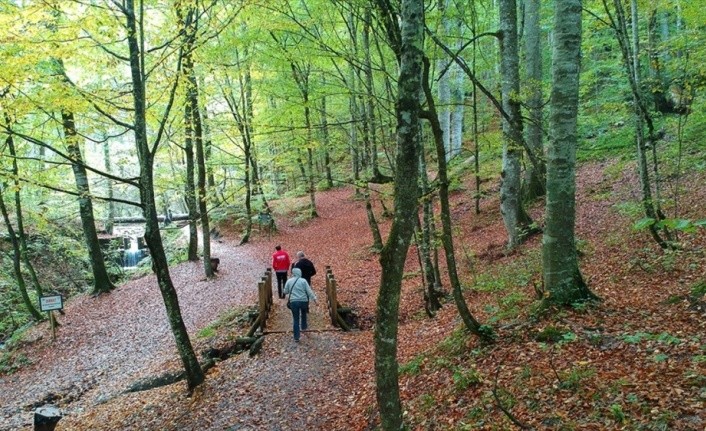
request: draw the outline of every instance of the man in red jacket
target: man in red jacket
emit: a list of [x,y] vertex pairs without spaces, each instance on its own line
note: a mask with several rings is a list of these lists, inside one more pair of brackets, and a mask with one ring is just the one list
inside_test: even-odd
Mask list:
[[278,296],[281,299],[285,297],[283,293],[283,287],[287,280],[288,271],[290,266],[290,258],[287,252],[278,244],[275,248],[276,252],[272,256],[272,267],[275,272],[277,279]]

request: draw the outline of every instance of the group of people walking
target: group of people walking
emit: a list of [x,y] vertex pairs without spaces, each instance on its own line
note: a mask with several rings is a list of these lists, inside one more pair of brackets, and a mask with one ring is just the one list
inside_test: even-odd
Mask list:
[[[316,301],[317,298],[311,287],[311,277],[317,273],[314,264],[308,259],[303,251],[297,251],[296,256],[297,260],[292,263],[288,253],[278,244],[272,256],[272,267],[276,274],[277,282],[278,298],[283,299],[289,294],[287,306],[291,310],[293,318],[293,327],[294,339],[297,343],[300,339],[301,331],[308,329],[307,315],[309,308],[309,301]],[[288,277],[291,270],[291,278]]]

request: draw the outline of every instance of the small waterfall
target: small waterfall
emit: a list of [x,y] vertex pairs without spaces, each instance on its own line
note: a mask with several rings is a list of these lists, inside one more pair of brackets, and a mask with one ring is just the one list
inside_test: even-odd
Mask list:
[[144,255],[144,251],[139,248],[138,241],[136,237],[131,236],[125,240],[129,239],[129,246],[124,250],[123,259],[123,268],[132,268],[136,267],[139,262],[143,259]]

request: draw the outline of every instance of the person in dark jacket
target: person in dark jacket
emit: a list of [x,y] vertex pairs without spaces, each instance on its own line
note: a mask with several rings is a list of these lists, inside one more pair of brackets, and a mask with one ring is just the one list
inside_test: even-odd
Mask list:
[[311,287],[311,277],[316,274],[316,270],[313,263],[306,257],[304,251],[298,251],[296,255],[297,260],[292,266],[293,270],[295,268],[301,269],[302,276]]

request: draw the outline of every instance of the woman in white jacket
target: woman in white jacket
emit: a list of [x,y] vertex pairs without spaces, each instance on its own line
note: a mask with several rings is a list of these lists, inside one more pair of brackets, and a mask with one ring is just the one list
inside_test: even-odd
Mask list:
[[307,323],[307,317],[309,302],[311,300],[316,301],[317,297],[306,280],[302,276],[302,271],[298,268],[292,268],[292,277],[288,279],[285,285],[284,290],[285,295],[289,295],[288,306],[291,310],[293,317],[293,325],[294,339],[297,343],[300,338],[300,320],[301,322],[301,330],[306,330],[308,326]]

